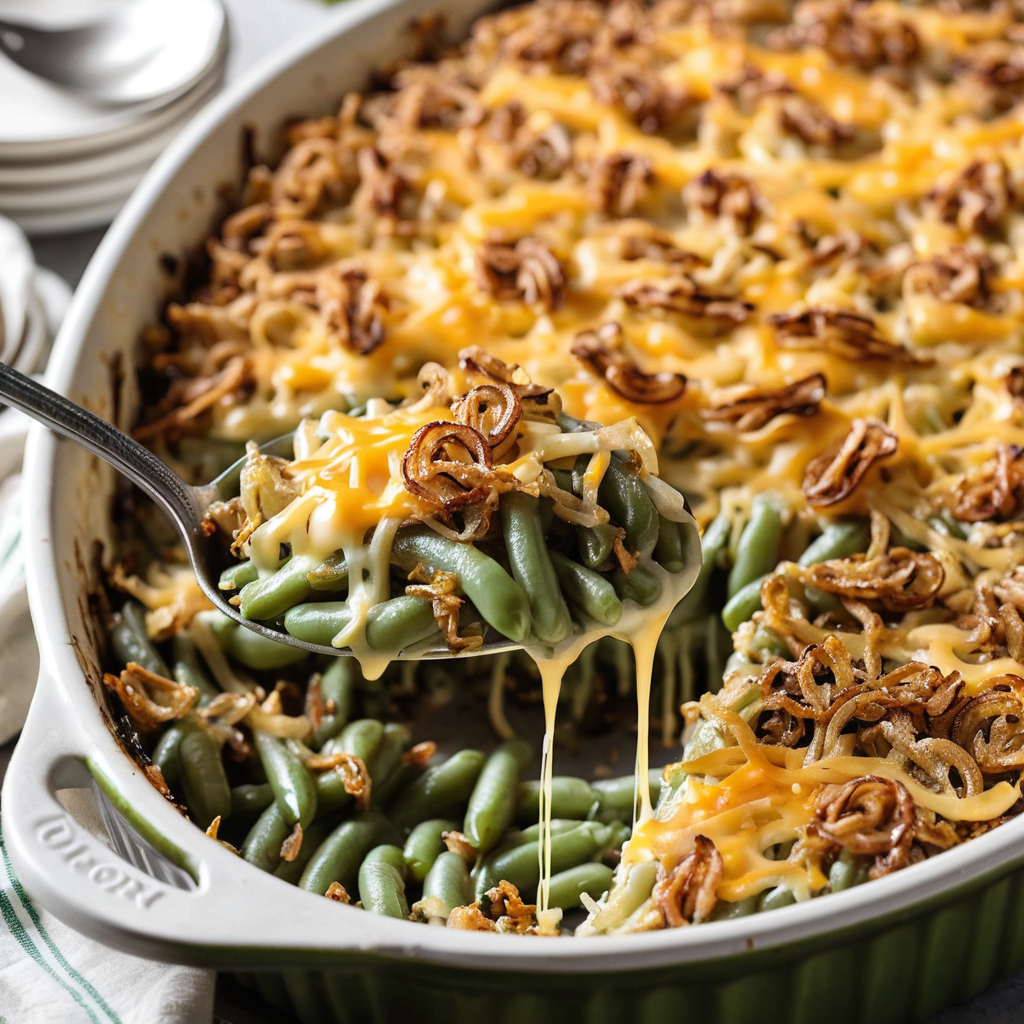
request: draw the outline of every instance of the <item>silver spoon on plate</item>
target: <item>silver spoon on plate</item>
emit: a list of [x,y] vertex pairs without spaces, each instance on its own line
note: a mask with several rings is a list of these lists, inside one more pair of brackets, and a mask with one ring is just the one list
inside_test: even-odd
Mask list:
[[70,27],[31,25],[0,18],[0,51],[25,70],[96,103],[106,105],[128,105],[161,99],[168,101],[184,93],[201,80],[227,44],[227,19],[221,0],[132,0],[115,6],[97,20]]

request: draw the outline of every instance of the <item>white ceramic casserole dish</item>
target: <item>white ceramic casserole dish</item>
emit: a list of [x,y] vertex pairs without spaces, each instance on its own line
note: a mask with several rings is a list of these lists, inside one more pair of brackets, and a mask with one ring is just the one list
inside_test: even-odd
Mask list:
[[[87,588],[95,545],[108,540],[112,472],[84,452],[38,428],[28,444],[25,519],[31,604],[43,658],[38,693],[3,787],[3,827],[14,866],[34,899],[86,934],[138,954],[251,974],[267,997],[308,1020],[428,1020],[553,1021],[570,1011],[576,1019],[658,1021],[699,1012],[706,1021],[762,1021],[769,1007],[793,1020],[905,1021],[972,994],[1024,962],[1024,817],[914,867],[828,898],[741,919],[624,937],[543,941],[425,927],[372,915],[313,896],[258,871],[203,835],[158,794],[115,738],[103,701]],[[53,354],[51,380],[56,388],[126,427],[134,406],[131,367],[142,326],[156,319],[169,283],[161,256],[185,253],[206,237],[220,210],[219,188],[241,178],[244,133],[251,128],[265,150],[285,119],[331,111],[345,90],[362,86],[371,70],[402,52],[411,18],[436,11],[436,0],[352,0],[322,29],[256,68],[201,115],[158,161],[109,232],[84,277]],[[80,827],[57,800],[59,789],[82,785],[89,775],[145,842],[122,859]],[[448,0],[445,13],[453,33],[488,6],[478,0]]]

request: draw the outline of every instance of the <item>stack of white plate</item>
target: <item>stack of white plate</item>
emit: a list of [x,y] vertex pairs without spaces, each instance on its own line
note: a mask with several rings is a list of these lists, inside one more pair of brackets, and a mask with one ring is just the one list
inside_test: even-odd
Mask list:
[[[0,213],[12,218],[29,234],[55,234],[108,224],[155,158],[214,92],[222,76],[227,48],[227,19],[222,19],[205,34],[196,33],[196,74],[183,91],[143,103],[117,107],[94,104],[27,72],[0,54],[0,201]],[[48,23],[83,22],[92,8],[99,12],[110,7],[99,0],[32,0],[19,6],[29,18],[45,7]],[[19,8],[3,4],[3,14],[13,19]],[[182,18],[189,14],[190,0],[174,0],[182,6]]]
[[[14,223],[0,216],[0,361],[26,373],[36,373],[45,367],[51,343],[71,297],[70,289],[62,279],[50,271],[35,264],[32,250],[25,236]],[[1,409],[0,421],[8,417],[9,410]]]

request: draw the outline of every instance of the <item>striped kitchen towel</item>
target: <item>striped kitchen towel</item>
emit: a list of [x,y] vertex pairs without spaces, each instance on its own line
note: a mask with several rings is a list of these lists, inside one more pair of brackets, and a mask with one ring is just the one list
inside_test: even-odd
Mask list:
[[[214,972],[162,964],[115,951],[70,929],[44,910],[36,907],[15,876],[0,829],[0,1024],[208,1024],[213,1018]],[[105,838],[95,808],[83,799],[73,813],[83,825]]]

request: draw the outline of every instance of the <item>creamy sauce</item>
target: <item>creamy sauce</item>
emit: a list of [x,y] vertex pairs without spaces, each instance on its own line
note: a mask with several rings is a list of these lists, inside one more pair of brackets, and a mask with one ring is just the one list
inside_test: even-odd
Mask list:
[[539,801],[541,834],[539,849],[540,883],[538,890],[538,908],[541,913],[548,911],[551,870],[551,809],[554,754],[554,730],[558,701],[565,672],[588,646],[604,637],[614,638],[630,645],[633,650],[636,665],[638,734],[635,760],[634,827],[654,816],[647,779],[649,761],[650,691],[657,645],[666,621],[678,602],[690,591],[700,567],[699,549],[687,551],[687,567],[682,573],[670,573],[646,558],[640,563],[657,576],[662,587],[658,600],[648,607],[642,607],[631,601],[625,601],[621,620],[610,628],[590,623],[579,632],[554,648],[531,646],[526,649],[537,665],[542,679],[545,728],[542,750],[541,784]]

